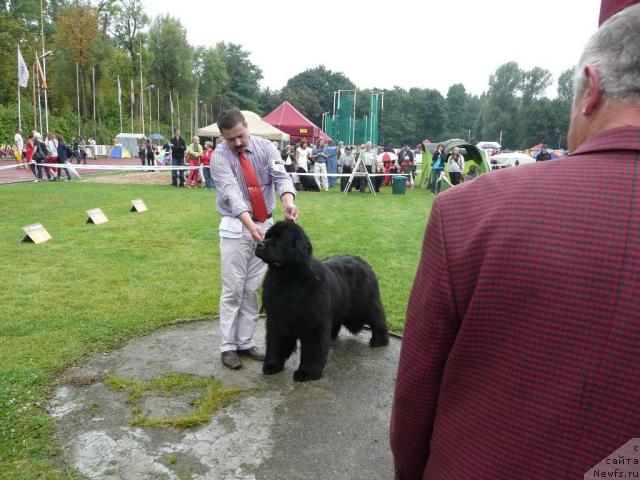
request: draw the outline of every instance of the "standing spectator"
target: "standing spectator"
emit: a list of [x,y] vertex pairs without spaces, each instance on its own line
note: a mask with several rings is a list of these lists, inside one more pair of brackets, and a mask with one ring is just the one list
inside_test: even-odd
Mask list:
[[327,170],[327,165],[328,155],[325,151],[324,143],[324,139],[318,139],[315,146],[312,151],[311,157],[314,162],[314,177],[316,182],[321,190],[328,191]]
[[211,176],[211,162],[213,151],[213,145],[211,141],[206,141],[204,150],[201,157],[201,161],[203,166],[203,173],[205,181],[205,187],[208,189],[215,189],[214,183]]
[[148,166],[155,166],[155,159],[154,148],[151,140],[147,138],[145,146],[145,153],[146,161]]
[[454,147],[452,152],[448,159],[447,166],[447,170],[453,186],[458,185],[462,180],[462,174],[464,170],[464,158],[459,151],[459,147]]
[[143,167],[145,166],[146,154],[146,150],[144,141],[140,141],[138,145],[138,156],[140,160]]
[[543,144],[543,147],[540,152],[536,160],[538,162],[546,161],[551,160],[551,155],[547,146]]
[[[51,131],[47,135],[47,139],[45,143],[47,151],[46,163],[51,164],[58,164],[58,142],[55,136]],[[55,181],[57,180],[56,176],[57,172],[55,167],[45,166],[45,170],[49,179]]]
[[[172,166],[184,166],[184,158],[186,150],[186,142],[181,136],[181,130],[178,128],[174,128],[174,137],[170,140],[172,153]],[[172,170],[172,181],[171,185],[175,187],[184,187],[184,172],[183,168],[178,170]]]
[[[429,179],[429,187],[432,193],[436,194],[440,192],[441,182],[440,177],[445,168],[446,160],[446,156],[444,146],[443,144],[439,144],[435,152],[432,157],[431,167],[431,171]],[[424,155],[423,153],[423,158],[427,158]]]
[[[372,174],[374,166],[376,163],[376,155],[372,148],[372,144],[369,140],[361,150],[359,158],[369,174]],[[367,180],[365,176],[360,178],[360,192],[365,193],[367,184]],[[372,182],[373,184],[373,177]],[[375,184],[374,187],[375,190]]]
[[312,154],[312,150],[309,146],[307,140],[303,138],[300,143],[300,146],[296,150],[296,172],[298,168],[302,168],[305,173],[309,172],[309,166],[310,158]]
[[[324,150],[327,155],[326,169],[328,174],[337,174],[337,162],[338,150],[333,144],[333,142],[330,138],[327,142],[327,145]],[[333,175],[328,175],[328,188],[332,188],[336,183],[337,177]]]
[[412,165],[414,164],[414,152],[410,149],[408,144],[406,142],[398,154],[398,161],[401,166],[403,166],[403,164]]
[[560,162],[546,162],[493,172],[435,199],[426,231],[421,257],[407,311],[393,403],[390,437],[397,479],[554,479],[621,478],[638,471],[637,455],[640,426],[640,261],[640,212],[638,208],[640,139],[640,4],[622,10],[603,24],[588,42],[575,71],[575,91],[568,137],[571,154]]
[[185,158],[189,160],[189,165],[192,167],[189,172],[186,182],[186,188],[189,189],[192,183],[195,189],[197,188],[199,180],[200,161],[203,151],[202,146],[200,145],[198,136],[194,136],[192,139],[192,143],[187,147]]
[[337,159],[338,165],[342,165],[341,164],[340,160],[342,155],[345,153],[346,149],[343,142],[341,141],[338,142],[337,151]]
[[[353,170],[352,170],[355,163],[355,159],[352,152],[353,147],[349,146],[345,148],[345,153],[341,155],[340,160],[342,167],[342,174],[351,174]],[[341,191],[344,191],[348,182],[348,177],[340,177],[340,187]],[[352,181],[349,191],[353,188],[353,183]]]
[[97,160],[97,153],[96,155],[97,148],[96,141],[92,138],[90,138],[89,141],[89,149],[91,153],[91,158],[95,160],[96,158]]
[[37,170],[35,161],[33,159],[33,154],[35,147],[34,143],[33,132],[29,134],[28,140],[26,144],[25,159],[26,164],[28,164],[35,178],[36,183],[38,180]]
[[299,211],[294,203],[295,191],[288,175],[273,168],[273,160],[280,157],[270,141],[250,135],[243,115],[238,109],[223,111],[218,117],[217,124],[225,141],[215,150],[212,162],[212,175],[218,189],[217,209],[222,217],[219,230],[220,239],[222,290],[220,299],[221,359],[224,365],[232,369],[242,368],[239,355],[261,361],[265,358],[254,345],[253,336],[259,313],[258,302],[258,290],[268,267],[254,253],[257,243],[262,241],[265,233],[273,222],[272,217],[276,204],[274,193],[275,188],[283,205],[285,219],[296,221]]
[[42,141],[41,133],[35,131],[33,134],[34,149],[32,155],[32,161],[36,163],[35,167],[37,174],[37,180],[42,182],[43,178],[43,169],[46,174],[48,181],[53,180],[54,177],[50,174],[51,170],[47,167],[44,167],[40,164],[47,162],[48,156],[48,152],[47,148],[46,143]]
[[[67,165],[70,151],[67,146],[62,136],[58,135],[56,136],[57,144],[57,154],[58,158],[57,163],[63,165]],[[65,166],[64,168],[59,168],[57,174],[57,180],[60,180],[62,171],[64,169],[67,177],[67,181],[72,181],[70,169]]]
[[85,165],[88,164],[86,160],[87,156],[86,149],[87,151],[87,146],[83,137],[81,137],[79,146],[80,152],[80,158]]
[[76,164],[80,164],[79,143],[77,137],[73,137],[72,144],[72,152],[73,156],[76,160]]
[[24,141],[22,136],[23,132],[21,129],[18,129],[14,137],[15,155],[17,165],[22,163],[24,146]]

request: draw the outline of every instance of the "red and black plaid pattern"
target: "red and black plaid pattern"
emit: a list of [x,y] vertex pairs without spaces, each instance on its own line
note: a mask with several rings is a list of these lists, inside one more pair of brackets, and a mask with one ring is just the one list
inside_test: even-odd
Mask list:
[[407,313],[391,422],[391,443],[398,479],[582,479],[585,472],[633,437],[640,437],[640,158],[640,129],[620,128],[597,135],[568,158],[494,172],[443,193],[435,201],[425,235],[422,254]]

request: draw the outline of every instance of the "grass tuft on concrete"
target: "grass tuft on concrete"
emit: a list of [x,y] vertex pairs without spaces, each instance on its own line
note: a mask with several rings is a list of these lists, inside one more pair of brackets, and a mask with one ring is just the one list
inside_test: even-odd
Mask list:
[[[214,413],[232,403],[242,393],[248,392],[237,387],[224,387],[220,381],[214,378],[203,378],[185,374],[171,373],[148,381],[136,379],[126,379],[117,377],[112,374],[107,375],[105,383],[109,388],[116,390],[129,390],[127,402],[132,405],[131,410],[132,418],[130,422],[131,426],[190,428],[204,424],[210,421]],[[151,417],[145,414],[139,403],[145,395],[154,394],[171,395],[193,390],[200,390],[204,392],[193,401],[194,408],[189,414],[173,417]]]

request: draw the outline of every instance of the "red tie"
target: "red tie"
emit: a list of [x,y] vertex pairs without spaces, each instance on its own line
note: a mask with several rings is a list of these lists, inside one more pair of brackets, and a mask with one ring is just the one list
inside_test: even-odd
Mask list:
[[264,199],[255,171],[250,162],[241,151],[239,154],[239,159],[245,181],[249,195],[254,219],[262,224],[269,216]]

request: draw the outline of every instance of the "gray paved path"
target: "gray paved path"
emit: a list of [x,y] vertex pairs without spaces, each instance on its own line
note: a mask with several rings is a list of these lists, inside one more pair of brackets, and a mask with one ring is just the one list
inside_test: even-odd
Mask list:
[[[195,322],[161,329],[148,336],[130,341],[121,349],[91,358],[83,365],[71,368],[65,373],[48,409],[55,420],[63,462],[88,478],[139,479],[234,479],[281,480],[328,479],[363,480],[392,478],[392,467],[388,444],[389,415],[400,344],[394,337],[388,347],[373,349],[368,346],[369,331],[355,337],[343,330],[333,345],[323,380],[301,384],[293,382],[292,375],[298,363],[297,354],[288,361],[284,372],[274,376],[261,374],[261,363],[244,359],[244,369],[233,371],[223,368],[219,359],[217,322]],[[127,393],[107,388],[103,382],[106,371],[119,377],[148,380],[172,372],[219,378],[225,385],[257,389],[216,413],[210,424],[186,430],[163,427],[129,427],[131,407],[126,401]],[[141,407],[153,416],[173,414],[189,410],[193,395],[145,397]],[[264,323],[261,319],[256,334],[257,345],[263,350]]]

